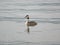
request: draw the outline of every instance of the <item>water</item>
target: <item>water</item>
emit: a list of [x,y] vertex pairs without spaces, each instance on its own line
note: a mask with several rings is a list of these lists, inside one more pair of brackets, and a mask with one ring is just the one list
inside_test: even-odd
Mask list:
[[[0,0],[0,45],[60,45],[60,1],[58,0]],[[24,18],[25,16],[26,15],[28,14],[30,17],[30,22],[32,20],[37,22],[39,24],[33,27],[29,27],[29,33],[27,29],[28,29],[25,24],[26,19]]]

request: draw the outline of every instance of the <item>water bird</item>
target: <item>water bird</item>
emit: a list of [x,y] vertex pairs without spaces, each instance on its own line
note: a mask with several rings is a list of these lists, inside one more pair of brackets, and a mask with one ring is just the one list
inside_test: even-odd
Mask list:
[[25,18],[27,19],[25,24],[28,26],[36,26],[38,24],[34,21],[30,21],[29,19],[29,15],[26,15]]

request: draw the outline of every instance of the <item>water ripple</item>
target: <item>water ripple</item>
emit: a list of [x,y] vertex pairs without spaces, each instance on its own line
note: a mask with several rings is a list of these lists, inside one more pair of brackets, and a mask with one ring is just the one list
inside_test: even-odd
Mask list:
[[[56,24],[60,24],[60,18],[33,18],[29,19],[37,22],[40,23],[51,23]],[[12,21],[20,23],[21,22],[25,22],[25,19],[24,18],[16,17],[4,17],[0,16],[0,21]]]
[[11,5],[20,6],[60,6],[60,3],[6,3],[7,5]]

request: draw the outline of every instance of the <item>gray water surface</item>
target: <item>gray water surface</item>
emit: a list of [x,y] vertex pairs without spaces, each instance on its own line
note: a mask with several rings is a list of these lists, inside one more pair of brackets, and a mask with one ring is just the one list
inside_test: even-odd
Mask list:
[[[60,45],[60,1],[58,0],[0,0],[0,45]],[[27,15],[28,14],[30,17],[30,21],[36,21],[37,23],[37,25],[33,27],[29,27],[29,32],[26,30],[28,29],[26,25],[25,26],[26,19],[24,18],[26,14]]]

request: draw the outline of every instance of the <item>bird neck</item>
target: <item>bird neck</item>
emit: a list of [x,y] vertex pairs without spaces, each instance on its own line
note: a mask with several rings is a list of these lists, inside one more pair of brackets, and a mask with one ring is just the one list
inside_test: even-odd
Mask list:
[[27,25],[29,21],[29,19],[26,19],[25,25],[26,24]]
[[29,19],[27,19],[27,22],[29,22]]
[[26,23],[30,22],[29,21],[29,19],[26,19]]

